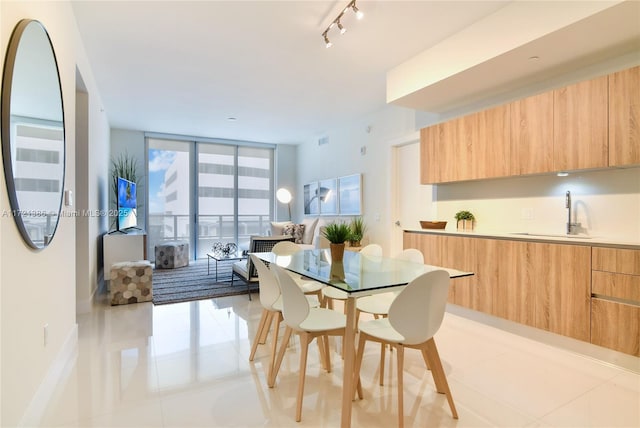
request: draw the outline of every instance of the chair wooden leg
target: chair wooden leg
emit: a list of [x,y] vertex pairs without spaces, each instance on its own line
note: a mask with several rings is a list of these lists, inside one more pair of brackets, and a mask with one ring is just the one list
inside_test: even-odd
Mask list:
[[421,350],[426,366],[428,370],[431,370],[431,368],[430,368],[426,348],[421,348]]
[[289,327],[287,325],[277,358],[273,366],[271,375],[269,376],[268,383],[269,388],[273,388],[275,384],[275,381],[281,365],[282,360],[290,339],[293,330]]
[[[325,352],[326,364],[326,369],[329,374],[332,370],[331,361],[329,344],[329,340],[328,335],[323,335],[321,339],[323,340]],[[320,340],[320,338],[317,339]]]
[[301,333],[300,336],[300,344],[301,352],[299,374],[299,379],[297,399],[296,412],[296,421],[300,423],[301,417],[303,396],[304,392],[304,385],[306,373],[307,358],[308,352],[308,346],[311,338],[308,333]]
[[277,347],[279,328],[280,324],[283,319],[283,316],[281,312],[273,312],[269,323],[270,325],[275,318],[275,324],[273,329],[272,336],[271,352],[269,364],[269,378],[273,378],[273,384],[275,384],[274,366],[276,357]]
[[[363,395],[362,390],[360,383],[360,372],[366,341],[366,336],[362,331],[359,335],[358,345],[355,362],[354,371],[356,389],[358,394],[359,399],[363,399]],[[360,388],[357,386],[360,385]]]
[[386,345],[385,343],[381,343],[381,348],[380,367],[380,371],[379,386],[383,386],[384,373],[385,365],[385,353]]
[[263,309],[257,331],[253,341],[249,359],[249,361],[253,361],[256,351],[264,330],[267,318],[270,317],[270,312],[265,309]]
[[326,355],[326,351],[325,344],[322,337],[318,335],[317,340],[317,342],[320,358],[321,365],[324,370],[327,370]]
[[403,399],[403,370],[404,350],[404,346],[398,343],[397,348],[397,356],[398,386],[397,384],[398,392],[398,406],[399,428],[403,427],[404,418]]
[[437,349],[434,339],[432,338],[425,343],[426,350],[426,354],[429,360],[429,363],[436,388],[439,393],[444,393],[446,396],[454,419],[458,419],[458,415],[446,377]]
[[260,336],[259,340],[259,344],[264,344],[266,343],[266,339],[273,319],[273,315],[274,315],[272,311],[268,311],[268,316],[266,320],[265,319],[265,324]]

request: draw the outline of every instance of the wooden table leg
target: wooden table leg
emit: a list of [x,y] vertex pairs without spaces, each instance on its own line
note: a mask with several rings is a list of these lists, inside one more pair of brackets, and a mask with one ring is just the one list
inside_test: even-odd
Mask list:
[[341,428],[349,428],[351,425],[351,415],[354,386],[355,346],[355,327],[356,301],[355,297],[349,296],[345,303],[346,320],[345,343],[343,351],[344,356],[343,391],[342,403],[341,424]]

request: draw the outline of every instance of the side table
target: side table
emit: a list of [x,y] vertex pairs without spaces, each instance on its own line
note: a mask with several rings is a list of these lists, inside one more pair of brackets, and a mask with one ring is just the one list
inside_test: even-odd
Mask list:
[[243,254],[234,253],[226,255],[213,253],[207,253],[207,275],[211,274],[210,273],[210,261],[211,259],[215,260],[215,272],[216,276],[215,277],[216,282],[218,282],[218,261],[225,261],[242,260],[247,257],[242,255]]

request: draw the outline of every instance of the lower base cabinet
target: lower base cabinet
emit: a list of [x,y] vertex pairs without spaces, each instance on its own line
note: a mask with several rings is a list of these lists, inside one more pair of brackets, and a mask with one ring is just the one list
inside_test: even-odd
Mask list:
[[523,324],[588,342],[590,338],[591,262],[591,246],[552,244],[510,240],[451,236],[404,232],[404,248],[419,248],[425,256],[425,263],[474,272],[474,276],[452,281],[448,302]]
[[591,343],[631,355],[640,356],[640,307],[628,304],[620,303],[597,298],[593,298],[591,312]]

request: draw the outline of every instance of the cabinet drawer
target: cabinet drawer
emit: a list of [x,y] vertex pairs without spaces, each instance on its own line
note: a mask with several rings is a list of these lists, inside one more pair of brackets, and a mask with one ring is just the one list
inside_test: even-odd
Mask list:
[[622,249],[609,248],[593,247],[592,256],[592,269],[594,270],[610,272],[615,272],[625,274],[640,275],[640,250]]
[[591,343],[619,351],[631,355],[640,356],[640,307],[593,298],[592,300],[591,333]]
[[640,275],[631,275],[598,271],[592,271],[592,294],[599,296],[606,296],[635,302],[640,306]]

